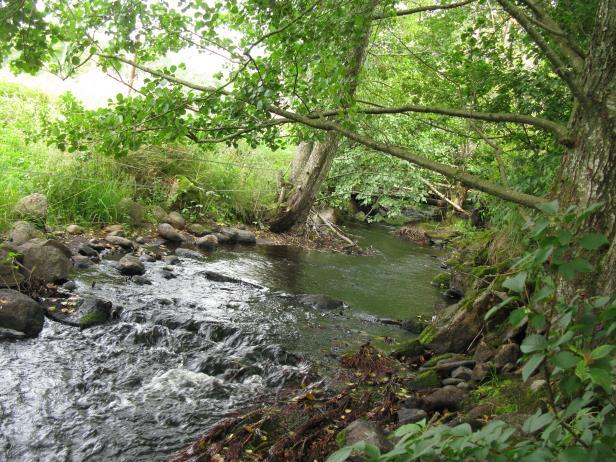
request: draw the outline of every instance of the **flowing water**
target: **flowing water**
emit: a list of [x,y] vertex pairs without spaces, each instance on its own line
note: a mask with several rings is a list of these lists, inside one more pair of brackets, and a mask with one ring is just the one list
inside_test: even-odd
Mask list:
[[[201,260],[182,258],[180,264],[174,267],[175,279],[163,279],[162,262],[147,263],[147,276],[154,284],[138,286],[115,271],[113,258],[106,259],[94,269],[77,274],[78,293],[96,295],[124,308],[119,320],[83,331],[48,320],[39,338],[22,341],[0,341],[0,461],[165,461],[227,413],[274,398],[282,386],[302,383],[309,368],[327,376],[335,371],[340,353],[369,340],[396,342],[410,335],[397,327],[375,322],[375,317],[407,319],[416,314],[430,314],[439,294],[428,284],[440,266],[432,251],[396,240],[381,227],[358,227],[350,230],[358,235],[361,245],[371,245],[380,253],[375,256],[353,256],[303,250],[280,246],[232,247],[205,254]],[[285,294],[318,293],[344,300],[350,307],[340,310],[324,311],[306,307]],[[262,286],[210,281],[201,274],[207,269]]]

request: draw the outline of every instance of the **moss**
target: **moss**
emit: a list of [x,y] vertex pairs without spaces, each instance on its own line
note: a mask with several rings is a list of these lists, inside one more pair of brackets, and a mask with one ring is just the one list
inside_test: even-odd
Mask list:
[[540,405],[540,403],[545,397],[542,392],[534,392],[519,379],[503,379],[495,375],[492,379],[479,386],[477,389],[472,392],[469,401],[470,406],[480,404],[490,404],[494,409],[494,414],[527,413],[532,414]]
[[419,336],[419,341],[422,345],[426,345],[430,343],[434,338],[436,333],[436,329],[433,325],[429,325],[423,330]]
[[86,314],[80,318],[79,323],[81,328],[86,328],[105,323],[107,319],[106,315],[102,311],[95,310]]
[[343,448],[346,444],[348,429],[344,428],[346,429],[344,429],[337,433],[336,438],[336,442],[339,448]]
[[413,358],[418,356],[422,354],[425,350],[425,346],[420,342],[418,338],[413,339],[402,343],[396,348],[392,352],[392,356],[399,358],[404,357],[409,358]]
[[451,359],[453,358],[462,360],[463,359],[467,359],[469,358],[462,355],[454,353],[445,353],[443,354],[434,356],[429,360],[422,365],[425,367],[431,367],[436,365],[439,361],[447,359]]
[[432,388],[436,388],[440,386],[440,380],[437,373],[434,369],[429,369],[420,373],[410,380],[408,385],[410,389],[415,390],[420,390]]
[[441,288],[448,288],[451,277],[450,273],[443,272],[445,273],[440,273],[435,276],[432,280],[431,283],[435,286]]

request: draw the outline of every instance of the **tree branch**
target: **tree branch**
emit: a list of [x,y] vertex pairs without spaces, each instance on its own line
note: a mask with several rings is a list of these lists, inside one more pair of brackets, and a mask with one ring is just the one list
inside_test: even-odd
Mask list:
[[[437,106],[404,105],[397,107],[382,107],[369,102],[363,102],[377,107],[358,109],[360,113],[375,115],[394,114],[408,113],[409,112],[434,114],[492,122],[507,122],[535,126],[548,131],[554,134],[562,144],[566,145],[570,143],[569,135],[567,128],[562,125],[547,119],[525,115],[506,113],[494,113],[437,107]],[[306,117],[312,118],[325,117],[343,114],[345,112],[341,110],[310,114]]]
[[328,131],[334,131],[369,148],[406,160],[413,164],[441,174],[447,177],[458,181],[468,187],[479,190],[508,201],[536,209],[539,204],[545,203],[547,199],[511,190],[470,174],[460,169],[417,155],[402,147],[384,144],[350,130],[338,124],[321,118],[317,119],[304,116],[276,107],[268,107],[270,111],[280,116],[317,129]]
[[477,0],[465,0],[460,2],[443,5],[431,5],[402,10],[395,11],[393,15],[383,14],[376,15],[371,18],[374,20],[386,19],[388,18],[399,17],[430,11],[434,11],[451,9],[464,6],[473,2]]

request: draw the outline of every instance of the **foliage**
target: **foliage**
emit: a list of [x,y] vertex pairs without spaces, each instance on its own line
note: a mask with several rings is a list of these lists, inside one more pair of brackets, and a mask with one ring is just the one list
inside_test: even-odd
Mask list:
[[[207,149],[177,144],[158,146],[145,146],[120,160],[99,154],[91,150],[67,153],[33,140],[58,111],[57,103],[41,93],[12,84],[0,83],[0,185],[4,193],[0,196],[0,229],[7,229],[14,218],[13,207],[20,198],[33,192],[41,192],[47,195],[49,203],[49,222],[59,224],[72,222],[91,224],[120,222],[125,218],[118,205],[127,197],[148,205],[174,206],[192,219],[213,219],[223,221],[261,221],[275,204],[277,172],[285,169],[288,164],[290,152],[284,148],[275,152],[263,147],[253,149],[241,143],[237,148],[214,147]],[[188,201],[169,202],[177,178],[189,178],[199,189],[200,193]],[[66,96],[61,104],[80,103],[72,97]]]
[[[557,202],[544,207],[545,213],[537,218],[529,229],[528,251],[515,265],[517,273],[504,281],[503,286],[524,306],[511,312],[509,320],[513,326],[527,325],[527,334],[521,345],[522,380],[528,381],[539,376],[546,381],[547,412],[538,409],[523,424],[524,438],[516,437],[516,429],[501,421],[493,421],[474,433],[469,425],[431,427],[422,423],[401,426],[393,435],[400,439],[393,450],[382,455],[377,448],[364,443],[341,449],[330,457],[329,462],[346,460],[354,450],[363,451],[369,461],[451,460],[531,461],[538,460],[580,461],[585,460],[613,460],[616,456],[616,392],[614,388],[616,367],[616,301],[613,296],[589,297],[582,293],[561,295],[557,289],[560,278],[569,279],[581,277],[593,267],[585,258],[591,253],[599,251],[608,242],[602,234],[592,233],[577,237],[578,226],[598,207],[593,206],[577,214],[573,207],[559,214]],[[486,314],[487,319],[504,306],[500,304]]]

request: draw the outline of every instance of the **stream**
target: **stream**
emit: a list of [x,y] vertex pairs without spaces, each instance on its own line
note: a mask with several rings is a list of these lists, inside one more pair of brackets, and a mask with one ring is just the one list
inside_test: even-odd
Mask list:
[[[440,295],[430,284],[440,265],[435,249],[419,247],[392,237],[386,227],[373,225],[348,228],[365,248],[371,246],[379,253],[374,256],[356,256],[304,250],[283,246],[223,247],[198,259],[183,258],[174,268],[176,279],[164,279],[161,261],[146,264],[147,274],[153,285],[138,285],[119,274],[113,265],[118,256],[111,255],[94,268],[76,273],[77,293],[95,295],[124,308],[119,320],[105,325],[82,330],[47,320],[39,338],[19,341],[0,341],[0,461],[163,461],[194,440],[220,418],[233,411],[274,398],[283,386],[301,384],[310,369],[327,378],[336,372],[340,354],[369,340],[384,346],[412,336],[398,327],[377,322],[375,318],[408,319],[418,314],[430,316]],[[348,308],[326,311],[308,307],[287,294],[323,294],[346,301]],[[213,281],[202,276],[205,269],[262,286]]]

